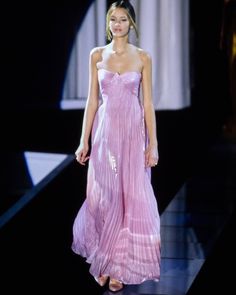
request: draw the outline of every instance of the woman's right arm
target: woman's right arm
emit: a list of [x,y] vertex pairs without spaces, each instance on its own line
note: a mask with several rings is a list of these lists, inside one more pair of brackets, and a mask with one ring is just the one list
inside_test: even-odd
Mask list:
[[89,84],[88,95],[84,113],[82,128],[82,132],[80,140],[80,144],[75,153],[76,159],[81,165],[85,165],[85,163],[89,158],[88,154],[89,148],[89,140],[90,136],[95,115],[97,111],[99,103],[99,93],[98,76],[97,69],[96,65],[99,59],[99,51],[96,47],[90,52],[89,63]]

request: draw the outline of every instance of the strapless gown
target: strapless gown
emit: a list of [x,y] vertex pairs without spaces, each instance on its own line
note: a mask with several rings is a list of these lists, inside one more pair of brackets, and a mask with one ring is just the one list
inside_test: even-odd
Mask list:
[[160,221],[157,202],[151,183],[151,169],[145,167],[145,157],[144,152],[147,143],[143,107],[139,97],[141,78],[141,73],[132,71],[121,74],[111,72],[101,68],[98,73],[101,96],[101,103],[96,114],[91,135],[91,151],[88,169],[87,182],[87,196],[74,221],[73,228],[73,235],[72,250],[85,258],[90,265],[90,273],[96,278],[106,274],[127,284],[138,284],[148,280],[160,280],[160,250],[161,246],[160,235]]

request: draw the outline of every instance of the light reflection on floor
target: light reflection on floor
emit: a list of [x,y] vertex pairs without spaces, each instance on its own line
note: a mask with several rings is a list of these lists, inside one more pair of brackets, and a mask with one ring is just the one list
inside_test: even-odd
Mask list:
[[65,154],[46,153],[25,151],[24,155],[31,178],[34,185],[36,185],[50,173],[60,164],[66,159],[67,155]]
[[[70,155],[54,153],[49,153],[35,152],[25,151],[23,157],[24,155],[25,166],[25,170],[17,171],[18,174],[27,174],[27,176],[31,182],[32,182],[33,186],[28,188],[17,200],[0,216],[0,228],[4,225],[22,209],[26,205],[35,197],[40,190],[41,190],[54,178],[68,165],[74,160],[74,156]],[[18,158],[18,156],[15,157]],[[17,168],[17,162],[16,165]]]

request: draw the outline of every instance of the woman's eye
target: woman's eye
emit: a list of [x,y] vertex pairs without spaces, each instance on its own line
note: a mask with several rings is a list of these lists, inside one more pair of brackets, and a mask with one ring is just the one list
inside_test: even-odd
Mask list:
[[[115,22],[117,20],[112,18],[110,20],[111,22]],[[122,22],[126,22],[128,20],[126,19],[121,19]]]

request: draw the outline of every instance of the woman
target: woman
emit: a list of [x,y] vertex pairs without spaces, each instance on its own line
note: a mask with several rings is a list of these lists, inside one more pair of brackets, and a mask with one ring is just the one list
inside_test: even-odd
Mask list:
[[[106,46],[94,48],[90,55],[90,69],[88,98],[84,114],[82,133],[79,146],[75,153],[77,161],[83,166],[89,158],[87,182],[87,196],[75,219],[73,227],[73,239],[72,248],[74,252],[86,258],[87,262],[91,264],[90,272],[101,286],[104,286],[109,278],[109,290],[118,291],[126,284],[138,284],[148,280],[159,280],[160,274],[160,222],[158,208],[151,183],[150,168],[156,166],[158,162],[158,153],[156,131],[156,121],[152,98],[152,81],[151,58],[145,51],[129,43],[128,37],[131,29],[137,30],[133,6],[127,1],[117,1],[111,5],[107,13],[107,36],[110,43]],[[88,157],[90,136],[91,134],[91,153]],[[140,87],[142,87],[143,100],[140,99]],[[99,100],[99,89],[102,97],[101,102]]]

